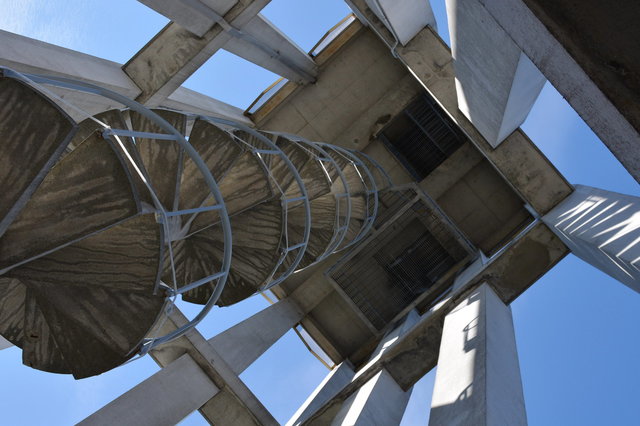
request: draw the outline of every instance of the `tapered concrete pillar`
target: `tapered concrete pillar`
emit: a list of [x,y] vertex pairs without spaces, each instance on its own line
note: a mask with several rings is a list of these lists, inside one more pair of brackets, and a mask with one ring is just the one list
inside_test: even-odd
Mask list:
[[79,423],[81,425],[129,425],[144,426],[174,425],[199,408],[208,400],[220,391],[206,374],[189,355],[185,354],[167,367],[152,376]]
[[429,424],[431,426],[473,425],[479,426],[508,425],[514,426],[527,424],[526,414],[511,311],[509,307],[504,304],[487,284],[483,284],[474,291],[446,316],[443,329]]
[[458,107],[494,148],[523,123],[537,98],[546,80],[536,67],[510,37],[477,0],[446,0],[458,101]]
[[543,220],[570,249],[575,255],[638,292],[640,291],[640,198],[576,184],[574,192],[545,216]]
[[239,375],[255,361],[303,318],[305,314],[291,299],[284,299],[270,306],[209,340],[212,345],[223,357],[235,373]]
[[381,425],[387,426],[398,425],[401,421],[410,397],[412,388],[405,392],[387,371],[383,369],[374,376],[344,402],[339,412],[330,425],[351,426],[356,425],[360,426]]
[[320,384],[286,424],[287,426],[291,426],[303,424],[307,419],[328,401],[336,395],[345,386],[352,380],[355,374],[352,366],[348,361],[344,361],[330,372]]

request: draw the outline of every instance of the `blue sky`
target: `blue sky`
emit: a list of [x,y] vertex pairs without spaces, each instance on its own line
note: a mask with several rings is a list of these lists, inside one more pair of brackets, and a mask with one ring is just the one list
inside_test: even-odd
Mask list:
[[[636,425],[640,416],[636,385],[640,380],[637,358],[640,348],[636,323],[640,318],[640,295],[570,255],[512,304],[528,415],[530,425]],[[0,28],[119,62],[125,62],[165,25],[167,20],[134,0],[0,0]],[[44,373],[21,366],[21,352],[16,348],[0,351],[0,425],[63,425],[77,422],[158,370],[154,362],[146,357],[95,378],[75,381],[70,377]],[[579,183],[640,196],[640,188],[556,91],[548,83],[522,128],[571,183]],[[241,376],[279,421],[285,421],[328,372],[306,350],[291,331]],[[186,86],[245,109],[277,76],[226,52],[219,52],[186,82]],[[322,35],[350,11],[342,0],[273,0],[263,13],[304,49],[310,49]],[[214,310],[199,328],[207,338],[267,306],[267,302],[258,295],[230,308]],[[415,386],[403,425],[424,425],[427,421],[434,375],[433,370]],[[447,40],[444,0],[432,0],[441,34]],[[196,412],[182,423],[186,425],[206,424]]]

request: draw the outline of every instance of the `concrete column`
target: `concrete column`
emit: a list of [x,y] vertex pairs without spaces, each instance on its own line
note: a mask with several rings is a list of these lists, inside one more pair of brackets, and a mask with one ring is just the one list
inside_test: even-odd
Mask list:
[[287,423],[286,426],[290,426],[299,425],[306,421],[309,417],[330,400],[352,380],[355,374],[352,366],[348,361],[344,361],[331,371],[309,397],[301,406]]
[[351,426],[356,425],[386,425],[398,425],[402,419],[411,394],[412,388],[405,392],[387,371],[383,369],[370,379],[356,392],[345,401],[338,413],[331,423],[331,425]]
[[171,426],[176,424],[192,412],[199,408],[208,400],[220,391],[206,374],[189,355],[185,354],[165,368],[152,376],[79,423],[84,426],[93,425],[102,425]]
[[0,350],[2,350],[13,346],[13,344],[1,336],[0,337]]
[[[618,109],[597,85],[587,71],[574,58],[563,45],[526,5],[522,0],[480,0],[492,16],[537,66],[558,91],[569,103],[636,180],[640,182],[640,135],[624,115],[631,115],[635,108]],[[608,62],[598,58],[602,65],[615,70],[615,68],[608,66]],[[635,7],[634,3],[628,3],[629,7]],[[604,2],[601,7],[607,7]]]
[[405,45],[419,32],[427,26],[431,26],[433,29],[437,30],[435,18],[429,0],[366,0],[367,5],[385,25],[398,41],[400,44]]
[[283,299],[214,337],[209,339],[209,343],[221,354],[234,372],[239,375],[255,361],[303,318],[305,313],[290,299]]
[[545,216],[543,220],[570,249],[575,255],[636,291],[640,293],[640,198],[576,184],[575,191]]
[[429,426],[475,425],[479,426],[500,425],[526,425],[527,421],[511,311],[498,297],[486,283],[475,290],[445,317],[431,408]]
[[545,82],[545,78],[511,38],[492,17],[478,0],[446,0],[455,76],[458,106],[463,113],[494,148],[523,123],[537,98]]

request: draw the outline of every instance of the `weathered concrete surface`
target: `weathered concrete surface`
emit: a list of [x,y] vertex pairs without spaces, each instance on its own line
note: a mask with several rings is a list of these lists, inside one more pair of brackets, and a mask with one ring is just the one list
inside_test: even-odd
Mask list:
[[[332,426],[345,425],[363,426],[368,425],[395,425],[400,423],[410,397],[412,389],[403,391],[385,369],[381,370],[364,384],[361,388],[347,399],[331,423]],[[308,424],[323,424],[316,422],[312,422]]]
[[580,185],[576,185],[576,190],[542,219],[571,250],[578,257],[628,286],[637,292],[640,292],[640,198]]
[[150,377],[79,423],[79,425],[107,425],[173,426],[197,409],[218,392],[219,390],[206,374],[188,354],[184,354],[165,368]]
[[[142,92],[122,69],[122,65],[117,63],[26,37],[0,30],[0,64],[20,72],[60,76],[98,85],[133,99]],[[229,119],[249,125],[253,125],[251,121],[242,114],[242,110],[202,94],[180,87],[160,104],[165,107]],[[120,104],[109,99],[97,96],[89,96],[77,91],[52,87],[47,88],[90,115],[117,108],[122,108]],[[82,121],[87,116],[59,102],[61,108],[77,121]]]
[[[225,45],[224,49],[290,80],[300,84],[314,82],[317,69],[312,58],[263,16],[258,14],[237,30]],[[205,37],[207,32],[216,24],[215,16],[207,15],[202,9],[202,5],[209,6],[220,16],[226,14],[237,1],[231,0],[203,1],[200,7],[194,6],[195,2],[178,2],[171,0],[139,0],[143,3],[199,37]]]
[[[165,367],[187,352],[220,390],[220,392],[202,406],[199,411],[208,421],[214,424],[273,425],[278,424],[269,412],[238,377],[222,357],[204,338],[196,329],[192,329],[179,339],[162,346],[151,352],[151,355],[160,366]],[[186,319],[179,311],[175,310],[172,315],[159,332],[164,334],[186,323]]]
[[353,367],[348,361],[344,361],[332,370],[301,406],[287,423],[286,426],[300,425],[305,421],[318,409],[332,398],[345,386],[352,380],[355,374]]
[[[368,6],[373,10],[376,15],[396,37],[400,44],[405,45],[421,30],[428,25],[437,30],[435,18],[429,0],[405,0],[400,2],[393,0],[366,0]],[[345,1],[349,4],[349,0]]]
[[539,94],[546,80],[543,76],[503,29],[495,21],[481,4],[475,0],[447,0],[447,12],[450,20],[449,29],[456,80],[458,107],[485,138],[493,148],[497,147],[503,140],[523,123]]
[[[160,104],[200,67],[218,50],[228,42],[232,36],[219,24],[215,25],[200,37],[172,21],[164,28],[132,58],[122,67],[125,72],[142,91],[137,97],[137,101],[149,106],[156,106]],[[250,21],[270,0],[240,0],[223,15],[224,21],[236,27],[241,27]],[[220,4],[214,3],[214,10]]]
[[577,5],[570,1],[540,0],[479,0],[494,18],[570,104],[636,180],[640,181],[640,83],[639,70],[640,58],[636,44],[640,35],[637,24],[640,12],[634,1],[621,1],[611,4],[590,0]]
[[[321,66],[318,84],[295,90],[285,96],[277,107],[272,107],[267,117],[262,116],[259,125],[266,123],[268,128],[287,127],[290,132],[305,135],[313,139],[323,138],[339,145],[360,149],[371,141],[372,147],[366,149],[380,154],[379,161],[390,157],[383,148],[374,148],[375,136],[390,119],[404,109],[409,101],[424,88],[432,94],[449,115],[474,143],[479,150],[529,204],[540,213],[546,213],[572,191],[571,187],[545,157],[519,129],[513,132],[494,150],[485,139],[458,108],[453,67],[451,53],[446,45],[430,27],[424,28],[405,46],[398,46],[395,50],[410,69],[411,73],[397,71],[393,58],[387,50],[394,45],[394,38],[367,5],[365,0],[351,0],[352,4],[367,18],[378,36],[369,31],[357,29],[358,22],[352,24],[352,31],[347,42],[331,56],[326,65]],[[360,89],[362,84],[375,85],[377,80],[365,81],[368,74],[363,74],[359,64],[363,64],[378,73],[387,80],[394,79],[399,82],[392,87],[400,94],[376,93],[376,103],[366,102]],[[325,107],[313,99],[334,101],[339,94],[346,96],[345,87],[357,90],[352,93],[361,102],[367,103],[368,107],[361,113],[353,109],[343,113],[339,106],[335,112],[322,112]],[[315,128],[330,129],[320,135]],[[402,172],[397,172],[397,178],[406,179]],[[382,37],[383,43],[374,42],[375,37]],[[358,64],[354,69],[348,66],[354,62]],[[330,90],[340,90],[337,96]],[[332,76],[333,72],[340,72],[339,76]],[[345,106],[353,108],[348,101]]]
[[310,420],[331,418],[341,404],[378,372],[385,369],[402,388],[406,390],[412,387],[418,380],[435,367],[437,363],[444,319],[445,315],[461,302],[474,288],[487,281],[503,302],[509,304],[568,253],[566,246],[542,223],[532,227],[518,240],[514,242],[502,252],[483,265],[481,258],[469,267],[468,273],[463,272],[457,279],[450,293],[422,315],[419,321],[400,338],[387,347],[380,357],[375,357],[359,368],[356,377],[332,399],[323,405]]
[[444,321],[429,423],[434,426],[475,425],[527,425],[527,420],[511,309],[501,301],[486,282],[473,291],[447,315]]

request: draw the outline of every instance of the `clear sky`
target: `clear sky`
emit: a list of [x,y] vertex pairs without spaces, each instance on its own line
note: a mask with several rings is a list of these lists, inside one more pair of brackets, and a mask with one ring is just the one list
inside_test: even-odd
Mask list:
[[[637,356],[640,346],[637,323],[640,318],[640,296],[592,267],[569,255],[512,304],[528,416],[530,425],[638,425],[640,417],[637,388],[640,378]],[[0,28],[119,62],[124,63],[167,23],[166,19],[133,0],[0,0]],[[97,377],[76,382],[70,377],[41,372],[22,366],[20,349],[12,348],[0,352],[0,425],[64,425],[78,422],[159,369],[148,356]],[[640,188],[557,92],[548,83],[523,127],[526,132],[569,181],[640,196]],[[285,422],[328,372],[310,355],[291,331],[241,376],[247,384],[279,421]],[[226,52],[219,52],[186,82],[186,86],[245,109],[277,76]],[[309,50],[328,29],[350,12],[343,0],[273,0],[263,13],[304,49]],[[214,309],[199,328],[206,337],[210,337],[268,305],[264,298],[257,296],[229,308]],[[433,371],[415,386],[403,425],[423,425],[427,423],[434,375]],[[444,0],[432,0],[441,36],[448,41]],[[196,412],[181,423],[187,425],[207,424]]]

